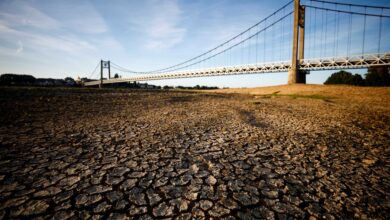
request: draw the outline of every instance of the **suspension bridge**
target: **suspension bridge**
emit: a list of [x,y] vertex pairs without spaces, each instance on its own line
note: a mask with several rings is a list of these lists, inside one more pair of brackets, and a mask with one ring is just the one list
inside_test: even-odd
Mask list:
[[[124,82],[131,82],[181,78],[251,74],[281,72],[288,72],[288,84],[306,83],[306,74],[316,70],[356,69],[377,66],[390,66],[390,7],[355,4],[351,4],[321,0],[292,0],[274,12],[257,23],[210,50],[174,65],[158,69],[145,71],[136,71],[125,68],[111,61],[100,61],[91,73],[89,79],[96,78],[101,80],[86,81],[85,86],[92,86]],[[111,78],[111,68],[125,74],[124,78]],[[104,70],[108,70],[108,77],[104,79]]]

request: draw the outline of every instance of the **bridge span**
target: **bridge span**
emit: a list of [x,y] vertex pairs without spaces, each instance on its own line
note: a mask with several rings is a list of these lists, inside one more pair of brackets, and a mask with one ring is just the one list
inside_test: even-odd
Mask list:
[[[147,81],[168,79],[187,78],[197,77],[220,76],[232,75],[265,73],[284,72],[288,72],[291,68],[291,62],[287,61],[283,62],[275,62],[256,64],[249,64],[245,65],[220,67],[196,69],[192,70],[178,71],[159,73],[139,74],[131,77],[123,78],[114,78],[103,80],[103,84],[110,84],[124,82],[132,82]],[[390,65],[390,51],[389,53],[373,54],[359,55],[348,57],[328,58],[308,59],[304,59],[300,65],[300,69],[309,71],[324,70],[351,69],[368,68],[368,67]],[[86,82],[84,86],[95,86],[100,84],[101,80],[95,80],[97,81]]]

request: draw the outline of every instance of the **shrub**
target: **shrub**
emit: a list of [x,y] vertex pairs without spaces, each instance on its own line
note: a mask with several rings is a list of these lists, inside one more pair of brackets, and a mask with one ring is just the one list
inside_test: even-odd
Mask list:
[[360,74],[356,74],[354,75],[351,73],[343,70],[332,74],[325,82],[324,84],[338,84],[357,85],[364,85],[364,81]]
[[30,75],[26,75],[8,74],[2,74],[0,77],[0,85],[31,85],[35,82],[36,78]]
[[390,75],[389,70],[390,68],[385,66],[381,66],[377,67],[372,67],[368,68],[368,73],[364,76],[366,77],[365,82],[366,85],[369,86],[390,86]]

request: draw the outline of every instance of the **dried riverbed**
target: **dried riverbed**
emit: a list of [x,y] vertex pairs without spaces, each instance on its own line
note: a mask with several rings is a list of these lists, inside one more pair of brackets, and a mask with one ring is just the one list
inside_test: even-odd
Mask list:
[[324,219],[347,218],[390,219],[389,146],[390,117],[388,108],[372,108],[366,105],[346,103],[322,97],[306,97],[263,96],[203,93],[112,90],[0,88],[0,219],[36,217],[46,219],[88,218],[139,219],[173,218],[178,219],[206,218],[247,219],[284,219],[289,218]]

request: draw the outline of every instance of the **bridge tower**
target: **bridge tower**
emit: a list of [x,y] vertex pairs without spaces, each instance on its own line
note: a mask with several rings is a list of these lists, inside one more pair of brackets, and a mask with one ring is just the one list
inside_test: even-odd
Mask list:
[[305,7],[300,4],[300,0],[294,0],[294,13],[293,36],[292,59],[291,68],[288,73],[288,84],[306,83],[306,71],[299,70],[300,65],[303,61],[304,57],[304,44],[305,32],[304,28],[305,24]]
[[99,88],[102,88],[103,86],[103,71],[104,69],[108,69],[108,79],[112,78],[111,77],[110,65],[110,61],[105,61],[101,60],[100,64],[101,68],[100,75],[100,81]]

